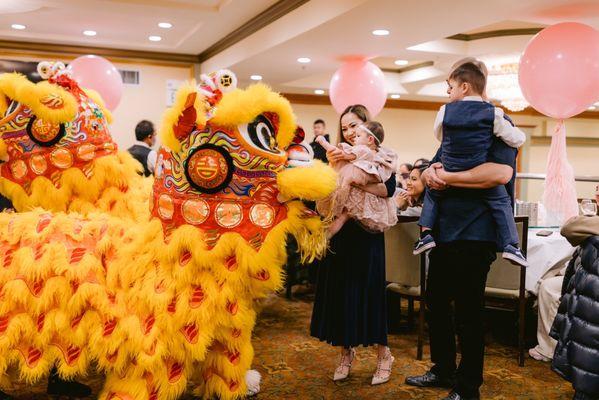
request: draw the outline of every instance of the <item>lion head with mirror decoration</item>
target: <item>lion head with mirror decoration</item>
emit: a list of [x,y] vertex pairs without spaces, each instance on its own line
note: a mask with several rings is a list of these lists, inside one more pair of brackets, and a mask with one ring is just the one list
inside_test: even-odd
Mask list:
[[143,204],[149,192],[149,185],[144,189],[143,180],[138,178],[136,171],[140,168],[129,154],[119,151],[109,132],[111,115],[96,92],[81,88],[61,62],[41,62],[38,66],[38,73],[45,80],[35,84],[15,72],[0,75],[0,141],[0,194],[10,199],[17,211],[25,211],[38,206],[53,211],[74,211],[86,213],[98,210],[109,212],[119,217],[148,218]]
[[174,106],[166,112],[161,129],[161,139],[164,147],[159,151],[151,207],[152,215],[162,220],[165,237],[176,227],[187,224],[199,227],[208,235],[208,242],[216,242],[222,234],[234,231],[246,240],[259,246],[272,228],[287,218],[290,208],[300,210],[307,216],[312,214],[299,201],[285,202],[286,198],[309,200],[325,197],[335,187],[333,170],[319,161],[312,161],[308,153],[312,149],[301,142],[303,136],[297,137],[295,117],[288,101],[263,84],[255,84],[242,91],[236,87],[236,77],[231,71],[222,70],[207,76],[203,74],[201,84],[187,83],[178,92]]

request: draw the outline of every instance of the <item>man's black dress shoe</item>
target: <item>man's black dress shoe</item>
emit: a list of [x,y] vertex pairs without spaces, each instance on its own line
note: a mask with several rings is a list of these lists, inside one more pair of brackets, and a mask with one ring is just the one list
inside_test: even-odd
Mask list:
[[48,395],[56,397],[65,396],[71,399],[74,398],[85,398],[90,396],[92,392],[90,387],[81,383],[74,381],[67,381],[60,378],[56,375],[51,375],[48,382],[47,393]]
[[480,400],[480,398],[479,396],[473,397],[465,397],[458,394],[457,392],[453,391],[447,396],[441,400]]
[[13,397],[12,397],[6,393],[0,390],[0,400],[13,400]]
[[453,388],[454,384],[453,379],[447,378],[442,378],[430,371],[427,371],[425,374],[417,376],[407,377],[405,383],[409,385],[421,387],[434,387],[449,388]]

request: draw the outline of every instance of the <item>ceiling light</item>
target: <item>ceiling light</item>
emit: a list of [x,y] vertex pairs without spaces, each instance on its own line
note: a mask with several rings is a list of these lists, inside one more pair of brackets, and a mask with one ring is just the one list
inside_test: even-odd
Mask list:
[[384,29],[377,29],[372,31],[372,34],[376,36],[385,36],[389,35],[390,32],[388,30]]
[[172,28],[173,25],[171,23],[167,22],[161,22],[159,24],[158,22],[158,26],[161,28],[166,29]]
[[159,36],[154,35],[150,36],[148,38],[150,41],[157,42],[161,41],[163,39]]
[[404,66],[408,64],[409,62],[408,60],[398,59],[394,61],[394,64],[398,66]]
[[518,70],[519,66],[517,57],[510,59],[506,59],[502,61],[492,62],[487,62],[489,73],[487,83],[487,92],[490,98],[498,100],[502,106],[506,107],[508,110],[516,112],[524,109],[529,106],[520,89],[518,78]]
[[21,24],[12,24],[11,27],[12,28],[16,30],[22,30],[26,29],[26,26]]
[[392,94],[389,96],[393,99],[399,99],[401,97],[400,94]]
[[255,81],[259,81],[263,79],[261,75],[252,75],[251,74],[250,79]]
[[91,36],[96,36],[97,32],[92,30],[87,30],[83,31],[83,33],[86,37],[87,36],[93,37]]
[[306,57],[301,57],[297,59],[298,62],[304,64],[310,63],[311,61],[311,59]]
[[313,91],[315,92],[314,93],[318,95],[322,95],[326,92],[322,89],[317,89]]

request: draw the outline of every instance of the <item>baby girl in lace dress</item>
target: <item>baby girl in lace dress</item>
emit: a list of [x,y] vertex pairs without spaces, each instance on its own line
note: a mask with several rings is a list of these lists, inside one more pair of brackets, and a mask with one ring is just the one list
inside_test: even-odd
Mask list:
[[[384,138],[384,131],[382,125],[375,121],[369,121],[359,126],[353,147],[346,143],[341,143],[337,146],[347,154],[353,156],[353,160],[337,162],[333,166],[338,173],[338,185],[336,191],[326,199],[317,202],[317,209],[321,215],[336,217],[329,229],[329,237],[335,235],[349,218],[353,218],[363,225],[366,229],[375,232],[382,232],[397,223],[396,206],[392,198],[377,196],[354,186],[386,182],[396,170],[397,156],[393,151],[380,146]],[[322,135],[315,139],[328,151],[335,149]]]

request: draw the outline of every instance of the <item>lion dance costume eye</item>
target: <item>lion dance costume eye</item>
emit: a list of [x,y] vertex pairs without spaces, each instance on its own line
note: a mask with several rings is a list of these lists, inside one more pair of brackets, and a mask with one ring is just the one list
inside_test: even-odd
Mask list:
[[[178,92],[174,106],[165,113],[160,131],[161,143],[151,193],[147,193],[143,212],[135,213],[141,192],[131,190],[141,180],[125,155],[118,154],[106,127],[104,113],[60,67],[45,63],[39,69],[50,81],[37,88],[19,78],[0,76],[0,89],[10,101],[1,104],[5,117],[0,123],[0,154],[6,161],[0,165],[0,192],[12,197],[22,212],[0,215],[0,355],[0,375],[14,366],[29,383],[41,379],[54,364],[65,378],[85,373],[92,359],[107,378],[100,400],[174,400],[184,392],[194,368],[201,368],[199,393],[205,398],[217,397],[226,400],[245,397],[248,387],[246,381],[253,357],[251,338],[257,315],[254,302],[282,286],[281,268],[286,258],[285,244],[288,234],[295,237],[305,259],[323,254],[327,241],[321,220],[298,199],[316,200],[331,194],[336,184],[335,172],[326,165],[309,159],[309,146],[300,142],[290,104],[263,84],[237,90],[235,75],[228,70],[202,76],[201,82],[185,84]],[[7,82],[17,81],[37,96],[20,98]],[[37,194],[44,189],[53,201],[44,203]],[[132,167],[130,175],[124,175],[124,166]],[[28,211],[28,205],[47,208]]]

